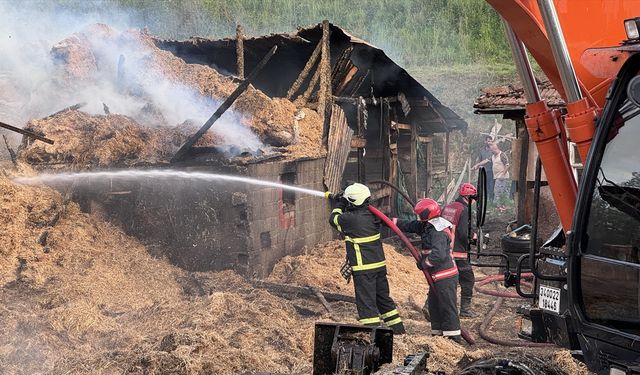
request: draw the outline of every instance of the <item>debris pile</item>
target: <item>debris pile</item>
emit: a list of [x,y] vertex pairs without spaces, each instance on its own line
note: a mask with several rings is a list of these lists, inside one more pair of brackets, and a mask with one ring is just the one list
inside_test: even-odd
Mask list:
[[[71,110],[43,119],[30,121],[26,127],[46,135],[55,142],[51,145],[41,142],[35,142],[20,150],[19,158],[33,165],[52,168],[69,166],[80,169],[91,167],[121,167],[148,164],[166,163],[170,159],[189,136],[197,131],[196,125],[186,123],[176,127],[151,127],[140,125],[131,118],[121,115],[92,115],[79,111]],[[201,146],[212,146],[222,142],[209,132],[196,145]]]
[[[96,115],[96,102],[91,104],[85,109],[94,115],[70,111],[30,122],[25,128],[45,135],[57,142],[53,146],[29,145],[23,154],[26,160],[33,163],[66,163],[84,167],[165,162],[189,136],[195,132],[214,111],[238,86],[237,82],[206,65],[188,64],[170,52],[159,49],[147,33],[133,30],[118,32],[105,25],[92,25],[53,46],[51,53],[58,66],[56,76],[52,78],[60,91],[81,101],[89,95],[111,98],[113,102],[100,103],[106,115]],[[320,116],[310,108],[297,108],[292,102],[282,98],[272,98],[250,85],[229,110],[209,131],[209,139],[199,142],[198,146],[234,147],[238,148],[253,147],[252,153],[271,146],[276,147],[288,158],[319,157],[325,153],[321,146],[322,124]],[[258,144],[245,145],[252,136]]]

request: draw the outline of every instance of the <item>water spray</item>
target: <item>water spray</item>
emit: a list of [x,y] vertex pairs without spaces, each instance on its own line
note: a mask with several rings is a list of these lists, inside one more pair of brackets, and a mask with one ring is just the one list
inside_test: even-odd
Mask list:
[[82,180],[83,181],[99,179],[124,180],[149,179],[185,179],[205,181],[215,181],[236,182],[245,183],[253,185],[273,187],[297,192],[318,197],[326,197],[325,192],[293,186],[270,181],[267,181],[244,177],[204,172],[190,172],[171,170],[124,170],[118,171],[81,172],[75,173],[43,174],[31,177],[18,177],[13,179],[13,181],[20,184],[29,185],[65,183]]

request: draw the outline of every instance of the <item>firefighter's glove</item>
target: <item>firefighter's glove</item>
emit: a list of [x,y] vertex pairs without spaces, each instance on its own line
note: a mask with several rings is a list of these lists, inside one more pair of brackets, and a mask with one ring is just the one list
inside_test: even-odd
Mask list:
[[349,283],[353,272],[351,267],[347,260],[345,260],[340,270],[340,272],[343,278]]
[[417,263],[417,268],[422,271],[426,269],[428,267],[427,264],[427,255],[425,254],[421,254],[419,259]]
[[325,197],[331,201],[336,202],[337,202],[343,199],[343,192],[333,193],[329,192],[325,192]]

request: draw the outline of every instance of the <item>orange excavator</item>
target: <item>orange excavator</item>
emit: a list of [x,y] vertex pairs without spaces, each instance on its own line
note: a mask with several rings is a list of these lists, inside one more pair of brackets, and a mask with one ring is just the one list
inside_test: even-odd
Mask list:
[[[522,308],[523,317],[520,335],[536,342],[551,342],[570,349],[573,355],[585,362],[589,369],[599,374],[640,374],[640,0],[486,0],[503,18],[516,65],[528,102],[525,121],[530,138],[535,144],[562,226],[559,236],[541,246],[536,245],[535,212],[530,254],[523,255],[519,261],[528,261],[537,281],[534,291],[528,295],[534,302]],[[529,62],[527,50],[567,102],[566,114],[550,109],[541,98]],[[569,141],[576,145],[584,167],[578,183],[573,172],[569,157]]]

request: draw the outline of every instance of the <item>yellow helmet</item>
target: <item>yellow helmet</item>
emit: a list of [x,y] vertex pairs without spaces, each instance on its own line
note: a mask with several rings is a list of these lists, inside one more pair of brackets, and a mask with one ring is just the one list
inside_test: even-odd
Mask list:
[[365,201],[365,200],[371,196],[371,193],[368,187],[362,184],[358,183],[353,183],[346,188],[343,195],[345,199],[354,205],[361,206]]

